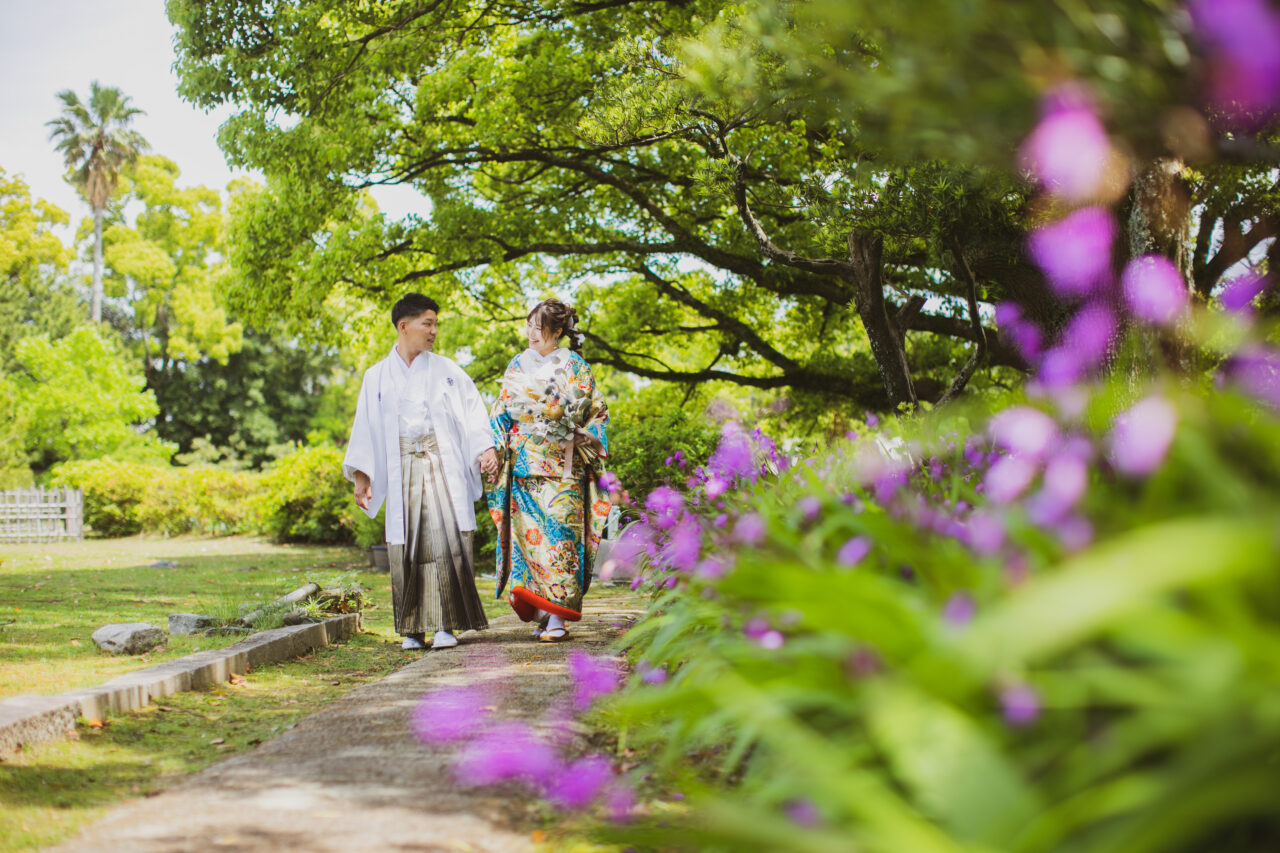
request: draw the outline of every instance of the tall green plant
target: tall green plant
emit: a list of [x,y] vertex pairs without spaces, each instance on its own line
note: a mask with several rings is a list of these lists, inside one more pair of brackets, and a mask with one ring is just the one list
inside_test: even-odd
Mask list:
[[108,203],[115,191],[123,168],[136,159],[147,143],[140,133],[130,128],[134,117],[143,114],[119,88],[101,86],[95,81],[91,83],[88,104],[84,103],[73,90],[65,90],[57,94],[63,105],[62,114],[48,123],[51,141],[56,141],[56,150],[61,153],[70,172],[69,179],[90,205],[94,220],[93,275],[91,316],[94,323],[101,322],[103,290],[103,219]]

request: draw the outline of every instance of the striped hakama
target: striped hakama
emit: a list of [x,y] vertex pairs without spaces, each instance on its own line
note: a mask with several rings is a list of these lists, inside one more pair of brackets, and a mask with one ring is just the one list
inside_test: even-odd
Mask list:
[[418,440],[401,439],[401,481],[405,511],[405,545],[388,545],[396,632],[402,635],[485,629],[488,624],[475,584],[472,551],[472,531],[460,531],[449,492],[435,435],[429,434]]

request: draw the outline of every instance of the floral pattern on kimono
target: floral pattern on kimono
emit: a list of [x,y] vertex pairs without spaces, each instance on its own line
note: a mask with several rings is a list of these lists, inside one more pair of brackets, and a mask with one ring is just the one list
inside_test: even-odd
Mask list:
[[[503,466],[497,481],[486,492],[490,515],[498,530],[497,569],[497,597],[502,597],[505,589],[514,610],[528,622],[541,610],[572,620],[581,618],[582,597],[591,583],[593,561],[612,505],[596,481],[607,449],[608,410],[585,359],[568,349],[559,349],[539,361],[534,370],[526,370],[519,356],[512,360],[504,377],[501,392],[491,411],[491,423]],[[571,430],[578,430],[595,439],[571,448]]]

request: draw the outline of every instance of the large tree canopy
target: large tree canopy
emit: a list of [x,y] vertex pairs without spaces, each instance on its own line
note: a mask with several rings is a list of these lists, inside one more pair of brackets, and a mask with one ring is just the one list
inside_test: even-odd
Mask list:
[[[1020,250],[1031,208],[1029,190],[1011,174],[1011,135],[1028,126],[1034,103],[1028,84],[1002,114],[979,98],[957,99],[987,112],[937,125],[932,145],[920,144],[937,112],[946,109],[947,77],[932,77],[920,110],[883,89],[852,117],[840,107],[846,92],[823,89],[824,68],[795,62],[738,8],[716,0],[668,0],[346,3],[170,0],[185,95],[205,106],[234,102],[241,110],[223,128],[222,145],[236,164],[264,169],[269,186],[240,200],[229,254],[241,277],[232,298],[254,320],[280,313],[309,322],[358,297],[385,304],[410,287],[467,297],[493,317],[519,316],[531,295],[571,290],[589,315],[589,357],[643,377],[692,383],[719,380],[873,407],[938,397],[980,341],[991,364],[1019,365],[1018,357],[984,320],[978,301],[1015,300],[1045,325],[1055,323],[1062,309]],[[814,47],[818,55],[863,73],[907,67],[939,34],[912,42],[905,17],[869,16],[846,24],[853,36]],[[422,214],[390,223],[367,201],[366,190],[377,185],[410,185],[423,197]],[[983,92],[983,77],[966,76],[963,62],[989,34],[979,26],[956,31],[961,46],[939,66]],[[1003,155],[966,157],[975,145],[936,139],[957,124],[973,125],[976,139],[1006,143]],[[694,44],[730,45],[736,52],[728,71],[685,59]],[[1052,27],[993,48],[1005,53],[1056,36]],[[1153,25],[1135,35],[1143,51],[1165,31]],[[746,87],[733,84],[733,69],[747,66]]]

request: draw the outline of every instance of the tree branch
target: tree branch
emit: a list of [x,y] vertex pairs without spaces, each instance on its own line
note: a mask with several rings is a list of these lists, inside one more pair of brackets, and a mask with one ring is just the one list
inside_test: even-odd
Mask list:
[[951,233],[947,238],[948,247],[956,260],[966,284],[966,294],[971,325],[977,345],[975,351],[954,379],[947,391],[938,399],[938,406],[948,403],[961,393],[987,352],[987,337],[978,311],[977,300],[977,282],[964,254],[958,239]]

